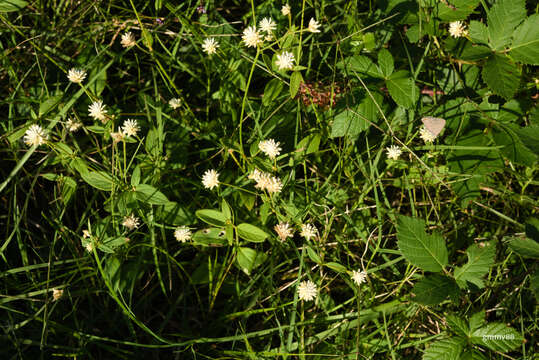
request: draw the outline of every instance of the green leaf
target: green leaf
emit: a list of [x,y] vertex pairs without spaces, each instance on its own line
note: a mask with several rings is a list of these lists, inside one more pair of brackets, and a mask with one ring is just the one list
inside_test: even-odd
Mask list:
[[157,128],[151,128],[148,132],[146,136],[145,147],[147,152],[154,157],[158,157],[162,152],[162,147],[161,142],[159,136],[159,132]]
[[0,12],[10,12],[17,11],[25,7],[28,3],[27,1],[21,0],[1,0],[0,3]]
[[446,299],[449,295],[458,293],[458,288],[454,282],[449,278],[445,276],[435,274],[423,278],[415,284],[412,290],[412,301],[425,305],[435,305],[440,303]]
[[539,243],[531,239],[527,238],[523,238],[513,237],[509,242],[509,247],[514,251],[520,255],[524,257],[533,258],[539,258]]
[[54,108],[61,100],[63,96],[62,94],[58,94],[60,95],[55,95],[48,98],[40,104],[39,110],[38,117],[41,117],[49,112],[54,109]]
[[258,252],[250,248],[245,247],[241,247],[237,249],[237,262],[241,269],[248,275],[250,275],[251,271],[262,264],[267,259],[267,255],[261,252]]
[[382,75],[387,78],[388,77],[393,73],[394,69],[394,62],[393,58],[391,54],[387,49],[383,48],[379,51],[378,56],[378,62]]
[[299,89],[300,85],[303,80],[301,73],[298,71],[294,71],[296,72],[293,72],[290,78],[290,94],[291,98],[295,97]]
[[526,64],[535,65],[539,65],[539,14],[534,14],[529,17],[517,28],[513,34],[513,41],[511,47],[510,54],[515,60]]
[[313,133],[305,137],[300,141],[296,147],[296,156],[304,156],[318,151],[321,139],[321,135],[317,133]]
[[483,80],[484,80],[491,90],[507,99],[512,98],[519,86],[520,78],[520,74],[516,65],[510,61],[508,57],[498,54],[494,54],[488,59],[483,68],[482,73]]
[[263,242],[269,235],[261,229],[253,225],[245,223],[242,223],[237,226],[238,235],[243,239],[252,242]]
[[470,339],[473,344],[484,346],[494,351],[506,352],[515,349],[521,345],[523,338],[520,333],[502,323],[490,323],[474,331]]
[[316,263],[321,264],[322,262],[321,258],[320,257],[313,248],[307,245],[303,245],[306,246],[307,252],[308,255],[310,259]]
[[411,263],[426,271],[439,272],[448,264],[448,252],[443,238],[438,234],[428,235],[425,231],[425,223],[423,220],[400,215],[397,220],[397,230],[398,246],[405,258]]
[[92,70],[89,77],[90,79],[94,79],[95,76],[95,81],[94,81],[88,85],[89,90],[95,95],[99,97],[103,91],[105,87],[107,79],[107,76],[106,71],[102,71],[102,69],[98,66],[94,66]]
[[530,276],[530,288],[533,292],[537,301],[539,302],[539,270],[536,270],[534,274]]
[[194,233],[192,238],[193,244],[197,245],[206,246],[225,246],[228,242],[226,236],[226,232],[221,228],[210,228],[208,229],[203,229],[198,231]]
[[323,265],[335,271],[340,273],[344,273],[347,272],[347,268],[341,264],[340,264],[336,262],[328,262]]
[[332,127],[330,138],[346,136],[355,137],[370,127],[370,123],[376,121],[378,117],[378,110],[376,104],[381,104],[383,100],[382,95],[376,92],[370,92],[373,96],[374,100],[368,94],[364,94],[364,97],[355,109],[347,109],[336,115]]
[[530,218],[526,221],[525,228],[525,232],[527,237],[536,241],[539,241],[539,219],[535,218]]
[[498,0],[488,12],[487,17],[490,42],[492,49],[497,50],[503,50],[505,46],[509,44],[514,30],[526,17],[525,0]]
[[483,23],[473,20],[471,20],[469,26],[469,35],[473,42],[478,43],[484,44],[488,44],[488,40],[489,34],[488,28]]
[[386,81],[386,83],[389,93],[395,102],[399,105],[409,109],[413,108],[415,104],[419,97],[419,88],[415,84],[414,80],[410,76],[409,72],[401,70],[392,74]]
[[194,217],[193,214],[181,205],[175,202],[171,201],[165,204],[159,214],[159,220],[169,224],[177,226],[184,225],[188,225],[194,221]]
[[282,81],[278,78],[274,78],[267,83],[265,87],[263,96],[262,101],[263,106],[267,106],[278,97],[282,90],[284,86]]
[[163,205],[168,203],[169,201],[165,195],[152,186],[147,184],[139,184],[134,187],[135,189],[136,198],[140,201],[148,204],[155,205]]
[[528,133],[523,133],[523,129],[527,128],[521,128],[515,124],[498,122],[496,126],[493,129],[493,138],[496,144],[500,146],[504,146],[501,151],[503,155],[513,162],[532,167],[537,159],[537,155],[524,144],[523,141],[531,140],[532,141],[536,141],[536,139],[527,139]]
[[480,352],[477,350],[473,349],[465,352],[460,356],[459,360],[488,360],[488,358]]
[[344,71],[351,72],[360,72],[376,78],[383,78],[380,74],[377,67],[371,59],[365,56],[358,55],[356,56],[352,56],[338,63],[336,66]]
[[438,9],[438,18],[443,21],[452,21],[463,20],[467,18],[473,11],[477,6],[480,0],[450,0],[446,1],[440,1],[436,6]]
[[218,226],[224,226],[227,220],[227,217],[221,212],[217,210],[209,209],[203,209],[201,210],[197,210],[195,214],[198,218],[207,223],[211,225]]
[[469,327],[472,332],[473,332],[478,329],[485,324],[485,312],[486,311],[482,310],[472,315],[469,320]]
[[89,171],[81,174],[82,179],[91,186],[100,190],[108,191],[112,191],[114,182],[112,177],[109,173],[102,171]]
[[468,323],[463,319],[455,315],[451,314],[446,317],[447,322],[451,329],[452,330],[460,336],[462,337],[466,337],[468,336],[470,331],[469,328]]
[[520,140],[524,146],[536,155],[539,155],[539,125],[531,125],[524,127],[519,127],[514,130]]
[[427,348],[423,354],[422,360],[458,360],[462,351],[464,347],[463,340],[460,338],[451,338],[434,342]]
[[483,242],[483,243],[471,245],[467,250],[468,262],[461,267],[456,267],[454,271],[454,278],[462,289],[466,286],[466,281],[473,283],[480,288],[485,287],[481,278],[487,273],[494,262],[496,247],[492,242]]

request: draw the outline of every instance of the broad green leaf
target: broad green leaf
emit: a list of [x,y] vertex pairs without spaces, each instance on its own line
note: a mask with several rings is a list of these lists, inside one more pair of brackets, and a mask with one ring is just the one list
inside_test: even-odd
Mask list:
[[346,136],[354,137],[358,135],[369,128],[371,122],[376,122],[378,115],[378,111],[376,103],[381,104],[383,100],[382,96],[376,92],[371,92],[375,101],[368,94],[364,94],[364,97],[355,109],[347,109],[336,115],[333,123],[330,137],[332,138]]
[[452,21],[463,20],[467,18],[473,11],[477,6],[480,0],[450,0],[446,1],[440,1],[435,5],[438,10],[438,18],[443,21]]
[[268,82],[265,87],[262,102],[264,106],[267,106],[278,97],[282,90],[284,86],[282,81],[278,78],[274,78]]
[[522,131],[527,128],[521,128],[515,124],[498,122],[496,126],[493,129],[492,135],[497,146],[504,146],[501,150],[502,154],[510,160],[510,161],[532,167],[537,159],[537,155],[525,145],[524,146],[523,140],[529,140],[533,142],[538,141],[535,139],[530,139],[526,136],[530,135]]
[[483,67],[482,74],[483,79],[491,90],[507,99],[512,98],[518,88],[520,80],[520,74],[516,65],[510,61],[508,57],[494,53],[487,61]]
[[463,339],[459,338],[451,338],[447,339],[441,340],[430,344],[423,354],[422,360],[458,360],[462,351],[464,347]]
[[389,93],[395,102],[399,105],[409,109],[413,108],[415,104],[419,97],[419,88],[415,84],[414,80],[410,76],[409,72],[401,70],[392,74],[386,81],[386,83]]
[[489,34],[488,28],[482,23],[474,20],[471,20],[469,26],[469,33],[470,37],[474,43],[488,44],[488,40]]
[[108,191],[112,191],[114,182],[112,177],[109,173],[102,171],[89,171],[81,174],[82,179],[91,186],[101,190]]
[[451,294],[458,293],[458,288],[452,280],[445,276],[435,274],[423,278],[415,284],[412,290],[413,297],[412,298],[413,301],[424,305],[435,305],[440,303],[446,299]]
[[447,322],[451,329],[451,330],[457,334],[462,337],[466,337],[469,335],[470,331],[468,324],[465,320],[453,314],[451,314],[446,317]]
[[291,76],[290,79],[290,94],[291,98],[295,97],[300,87],[300,85],[303,80],[301,73],[298,71],[294,71]]
[[463,353],[460,357],[459,360],[488,360],[488,358],[480,352],[478,350],[472,349],[473,350],[468,350]]
[[438,234],[428,235],[425,231],[425,223],[423,220],[400,215],[397,220],[397,230],[398,246],[405,258],[411,263],[426,271],[439,272],[448,264],[448,252],[443,238]]
[[510,55],[516,60],[526,64],[535,65],[539,65],[539,14],[534,14],[527,18],[515,31],[513,35],[513,41],[511,47]]
[[379,67],[383,76],[387,78],[388,77],[393,73],[394,69],[394,62],[393,57],[387,49],[383,48],[379,51],[378,56],[378,61]]
[[520,140],[524,146],[536,155],[539,155],[539,125],[530,125],[528,126],[515,128],[515,132]]
[[100,66],[95,66],[91,72],[89,78],[94,79],[95,76],[95,81],[94,81],[88,85],[89,90],[95,95],[99,97],[103,91],[105,87],[107,79],[107,73],[100,68]]
[[337,67],[347,72],[358,72],[366,74],[372,77],[378,78],[382,78],[379,72],[377,67],[371,59],[365,56],[357,55],[345,59],[345,60],[338,63]]
[[318,151],[321,139],[321,138],[320,134],[316,133],[314,133],[307,136],[301,140],[298,144],[296,148],[296,155],[298,156],[302,156],[313,153]]
[[61,187],[62,199],[64,204],[66,204],[70,201],[76,190],[77,185],[75,180],[73,178],[65,176],[63,176],[58,179],[58,182]]
[[221,228],[208,228],[210,229],[205,229],[195,232],[192,237],[193,244],[197,245],[206,246],[222,246],[227,245],[228,242],[226,236],[226,232]]
[[320,264],[322,261],[320,257],[315,250],[311,247],[307,245],[303,245],[306,246],[308,257],[313,261]]
[[139,201],[149,204],[154,205],[163,205],[168,203],[169,201],[166,196],[154,187],[150,185],[146,184],[139,184],[134,187],[136,196]]
[[323,265],[337,272],[343,273],[347,272],[347,268],[341,264],[340,264],[336,262],[328,262]]
[[0,12],[10,12],[17,11],[25,7],[28,3],[27,1],[21,0],[0,0]]
[[492,49],[497,50],[503,50],[505,46],[509,45],[514,29],[526,18],[525,0],[497,0],[488,12],[487,17],[490,42]]
[[38,117],[41,117],[51,111],[61,100],[63,96],[62,94],[58,94],[60,95],[55,95],[48,98],[40,104],[39,110]]
[[472,315],[469,320],[469,325],[470,331],[474,332],[476,330],[483,326],[485,323],[485,314],[486,314],[484,310],[482,310]]
[[534,240],[539,242],[539,219],[535,218],[530,218],[526,221],[525,228],[525,232],[527,237]]
[[496,248],[495,244],[491,242],[483,242],[483,243],[471,245],[467,250],[468,262],[460,267],[456,267],[454,271],[454,278],[462,289],[466,286],[466,281],[473,283],[480,288],[485,287],[481,278],[488,273],[489,269],[493,265]]
[[502,323],[490,323],[474,331],[470,339],[473,344],[484,346],[494,351],[506,352],[515,349],[521,345],[523,338],[520,333]]
[[243,239],[252,242],[263,242],[269,235],[261,229],[253,225],[245,223],[242,223],[237,226],[238,235]]
[[207,223],[211,225],[218,226],[224,226],[227,220],[227,217],[221,212],[217,210],[209,209],[203,209],[201,210],[197,210],[195,214],[198,218]]
[[151,128],[148,132],[146,136],[145,147],[147,152],[154,157],[158,157],[162,152],[162,147],[161,142],[159,136],[159,130],[156,128]]
[[509,247],[514,251],[520,255],[524,257],[535,258],[539,258],[539,243],[531,239],[527,238],[523,238],[513,237],[509,242]]
[[250,248],[244,247],[240,247],[237,251],[237,262],[240,268],[248,275],[250,275],[251,271],[262,264],[267,258],[267,255],[261,252],[258,252]]

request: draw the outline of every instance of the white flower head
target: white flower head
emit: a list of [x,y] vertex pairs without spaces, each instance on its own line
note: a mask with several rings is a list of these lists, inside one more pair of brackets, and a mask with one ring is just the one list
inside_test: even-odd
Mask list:
[[45,143],[48,138],[48,136],[45,130],[40,126],[36,124],[34,124],[29,127],[26,131],[24,137],[24,143],[29,146],[33,146],[34,145],[39,146]]
[[113,132],[110,134],[113,141],[113,143],[117,143],[124,140],[125,136],[125,134],[123,131],[119,131],[117,132]]
[[205,188],[212,189],[218,186],[219,182],[218,178],[219,174],[216,170],[212,169],[211,170],[207,170],[204,174],[202,178],[202,182]]
[[437,136],[435,135],[424,126],[423,125],[420,129],[420,136],[424,141],[426,143],[431,143],[435,140]]
[[313,18],[311,18],[309,22],[307,30],[313,33],[318,33],[321,31],[319,30],[320,24]]
[[127,136],[136,136],[138,131],[140,131],[140,127],[138,125],[137,121],[132,119],[128,119],[124,121],[122,128],[122,132]]
[[82,125],[82,123],[72,120],[73,119],[68,119],[65,124],[65,127],[71,132],[76,132]]
[[393,145],[386,148],[387,156],[390,159],[397,160],[401,154],[402,152],[401,148],[399,146]]
[[56,301],[61,298],[64,292],[64,290],[60,289],[53,288],[52,290],[53,294],[53,301]]
[[244,43],[247,47],[256,47],[263,42],[263,41],[258,31],[257,31],[255,26],[248,26],[243,32],[242,39]]
[[270,33],[275,30],[276,30],[276,24],[271,18],[265,17],[267,18],[264,18],[260,21],[259,26],[262,32]]
[[182,227],[177,227],[174,232],[174,236],[176,240],[183,243],[191,239],[192,234],[190,230],[190,229],[185,226],[180,226]]
[[277,59],[276,64],[280,71],[281,70],[286,69],[290,70],[293,69],[295,58],[294,59],[294,54],[290,52],[284,51],[283,53],[279,54],[277,54]]
[[274,227],[274,229],[281,241],[285,241],[287,237],[292,237],[293,235],[293,228],[291,228],[289,224],[285,222],[281,222]]
[[83,230],[83,238],[90,238],[91,236],[91,234],[89,230],[88,229],[84,229],[86,230]]
[[168,101],[169,106],[175,109],[179,108],[181,105],[181,99],[177,98],[172,98],[174,99],[169,100],[169,103]]
[[259,169],[255,169],[248,175],[248,179],[252,180],[256,180],[254,181],[259,182],[263,174],[264,173],[258,170]]
[[298,291],[299,299],[302,300],[306,301],[310,301],[315,299],[317,295],[317,286],[310,280],[309,280],[301,282],[298,286]]
[[132,230],[139,227],[139,218],[136,217],[132,214],[129,216],[124,217],[122,224],[122,225],[130,230]]
[[89,252],[93,252],[94,248],[94,246],[92,242],[90,240],[85,246],[86,251]]
[[82,83],[82,82],[86,77],[86,71],[79,69],[73,68],[68,71],[68,75],[67,76],[69,80],[70,81],[74,83]]
[[353,270],[352,273],[351,277],[354,282],[359,286],[362,283],[366,281],[367,277],[367,273],[364,271],[357,270]]
[[107,121],[107,111],[105,108],[105,106],[102,101],[95,101],[89,106],[88,110],[91,117],[104,123]]
[[317,230],[315,226],[311,224],[302,224],[301,226],[301,230],[300,235],[303,237],[308,240],[317,236]]
[[283,185],[281,180],[277,177],[273,176],[269,177],[265,185],[265,189],[270,193],[277,193],[281,192]]
[[134,36],[131,32],[125,32],[121,37],[121,45],[125,48],[131,47],[135,45],[136,45],[136,40]]
[[282,6],[281,11],[281,12],[283,16],[286,16],[290,15],[291,11],[291,8],[289,4],[286,4]]
[[461,21],[454,21],[449,24],[449,34],[455,38],[462,37],[467,35],[467,32],[465,24]]
[[249,176],[249,179],[254,179],[257,183],[255,186],[255,188],[268,191],[268,193],[277,193],[281,191],[283,186],[281,180],[277,177],[271,176],[271,174],[261,172],[255,169]]
[[209,55],[216,53],[219,46],[219,45],[215,39],[213,38],[206,38],[203,43],[202,46],[203,51],[205,52]]
[[280,154],[281,148],[279,147],[280,143],[276,142],[272,139],[270,139],[259,142],[258,146],[260,150],[272,159],[274,159]]

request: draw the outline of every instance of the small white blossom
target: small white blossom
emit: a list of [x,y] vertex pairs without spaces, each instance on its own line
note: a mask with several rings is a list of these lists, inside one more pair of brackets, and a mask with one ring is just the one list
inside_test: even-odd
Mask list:
[[90,238],[91,236],[91,234],[89,230],[88,229],[84,229],[86,230],[83,230],[83,238]]
[[311,281],[309,280],[301,282],[298,286],[298,291],[299,299],[302,300],[306,301],[310,301],[315,299],[317,295],[317,286]]
[[62,297],[64,290],[60,289],[53,288],[52,290],[53,294],[53,301],[56,301]]
[[68,119],[65,124],[65,127],[71,132],[76,132],[82,125],[82,123],[72,120],[73,119]]
[[89,252],[93,252],[94,248],[94,246],[92,242],[91,241],[87,243],[85,247],[86,251]]
[[136,40],[134,36],[131,32],[126,32],[128,33],[124,33],[121,37],[121,45],[125,48],[131,47],[135,45],[136,45]]
[[136,136],[138,131],[140,131],[140,127],[138,125],[137,121],[132,119],[128,119],[124,121],[122,128],[122,132],[127,136]]
[[359,286],[362,283],[366,281],[367,277],[367,273],[364,271],[357,270],[353,270],[352,273],[351,277],[354,282]]
[[291,8],[289,4],[286,4],[282,6],[281,11],[281,12],[283,16],[286,16],[290,15],[291,11]]
[[269,193],[277,193],[281,192],[283,185],[281,181],[278,177],[273,177],[273,176],[268,179],[268,180],[265,186],[265,188],[268,192]]
[[177,98],[172,98],[174,99],[169,100],[169,106],[175,109],[179,108],[181,105],[181,99]]
[[202,182],[205,188],[212,189],[218,186],[219,182],[218,178],[219,174],[213,169],[209,170],[207,170],[204,174],[202,180]]
[[263,41],[258,31],[257,31],[255,26],[251,26],[246,28],[243,32],[242,39],[246,46],[249,47],[256,47],[263,42]]
[[467,34],[466,26],[460,21],[454,21],[449,24],[449,34],[455,38],[466,36]]
[[260,150],[272,159],[274,159],[280,154],[281,148],[279,147],[280,143],[276,142],[272,139],[270,139],[259,142],[258,146]]
[[86,71],[79,69],[78,69],[73,68],[68,71],[68,75],[67,76],[69,80],[70,81],[74,83],[82,83],[86,76]]
[[308,25],[308,29],[307,30],[313,33],[318,33],[321,31],[319,30],[320,24],[313,18],[311,18]]
[[257,183],[255,186],[255,188],[268,191],[270,193],[277,193],[281,191],[283,186],[281,181],[278,177],[274,177],[267,173],[261,172],[255,169],[252,174],[249,175],[249,179],[254,179]]
[[317,235],[317,231],[316,227],[311,224],[302,224],[301,226],[301,230],[300,235],[306,239],[309,240]]
[[122,224],[122,225],[130,230],[132,230],[139,227],[139,218],[136,217],[132,214],[129,216],[124,217]]
[[284,222],[282,222],[273,227],[281,241],[285,241],[287,237],[292,237],[293,235],[293,228],[290,227],[288,223]]
[[39,146],[45,143],[48,138],[48,136],[45,130],[40,126],[36,124],[35,124],[33,125],[32,125],[26,130],[24,138],[24,143],[29,146],[30,146],[34,145]]
[[294,54],[290,52],[285,51],[281,54],[278,54],[276,64],[279,69],[279,70],[288,69],[290,70],[293,69],[295,58],[294,59]]
[[205,39],[202,45],[203,51],[207,53],[209,55],[216,53],[219,46],[219,45],[215,39],[213,38],[208,38],[206,39]]
[[431,143],[438,137],[431,132],[424,126],[423,125],[420,129],[420,136],[424,141],[426,143]]
[[117,143],[121,141],[125,138],[125,133],[121,131],[117,131],[119,132],[113,132],[110,134],[113,141],[113,143]]
[[248,175],[248,179],[252,180],[256,180],[254,181],[259,182],[261,177],[263,174],[264,173],[258,170],[259,169],[255,169]]
[[181,242],[185,242],[191,239],[192,234],[190,230],[190,229],[185,226],[180,226],[182,227],[177,227],[174,232],[174,236],[177,241]]
[[270,33],[276,29],[276,23],[270,18],[264,18],[260,21],[259,26],[262,32]]
[[89,106],[88,110],[91,117],[104,123],[108,120],[107,119],[106,115],[107,111],[105,108],[105,106],[102,101],[95,101]]
[[387,156],[390,159],[397,160],[401,154],[402,152],[401,148],[399,146],[393,145],[386,148]]

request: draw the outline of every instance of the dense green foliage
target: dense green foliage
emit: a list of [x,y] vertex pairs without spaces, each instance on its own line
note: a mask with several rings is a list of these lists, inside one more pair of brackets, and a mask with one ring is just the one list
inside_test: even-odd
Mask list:
[[1,316],[0,351],[1,359],[60,358],[93,359],[236,359],[532,359],[538,338],[539,256],[538,174],[539,136],[538,88],[539,16],[536,0],[476,0],[290,1],[290,15],[279,1],[144,1],[0,0],[0,86],[2,90],[0,193]]

